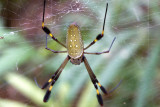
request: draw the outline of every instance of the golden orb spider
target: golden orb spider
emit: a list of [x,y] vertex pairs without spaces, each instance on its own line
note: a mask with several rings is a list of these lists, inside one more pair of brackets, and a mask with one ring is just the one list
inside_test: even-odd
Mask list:
[[[108,3],[106,4],[106,8],[103,25],[102,33],[97,35],[96,39],[90,43],[87,47],[84,48],[82,39],[79,27],[78,26],[76,23],[73,23],[69,25],[67,34],[66,45],[65,45],[56,39],[49,29],[44,25],[44,20],[45,10],[46,0],[44,0],[43,12],[42,27],[43,31],[46,33],[46,45],[45,49],[46,49],[54,53],[68,53],[68,55],[56,72],[52,76],[42,87],[42,89],[45,89],[50,83],[50,86],[47,91],[44,97],[43,101],[46,102],[47,102],[51,93],[52,88],[55,82],[56,82],[65,66],[70,59],[70,61],[71,63],[77,65],[82,64],[80,63],[84,62],[86,68],[89,74],[91,80],[95,88],[97,93],[97,97],[98,101],[101,106],[103,105],[103,100],[101,95],[98,89],[98,87],[99,86],[103,93],[106,94],[107,94],[107,92],[103,86],[100,83],[97,79],[90,66],[84,54],[93,54],[97,55],[105,53],[109,53],[112,46],[116,38],[116,36],[113,40],[108,50],[107,51],[99,52],[95,52],[93,53],[89,52],[85,52],[83,51],[87,49],[94,44],[104,36],[104,32],[106,16],[108,7]],[[66,51],[56,51],[51,49],[47,47],[47,35],[48,35],[55,41],[68,50]],[[96,85],[98,84],[98,86]]]

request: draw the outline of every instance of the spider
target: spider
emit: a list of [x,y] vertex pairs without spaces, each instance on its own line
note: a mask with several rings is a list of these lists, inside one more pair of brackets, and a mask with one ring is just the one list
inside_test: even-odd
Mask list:
[[[107,94],[107,92],[103,86],[100,83],[93,72],[84,54],[90,54],[99,55],[105,53],[109,53],[112,46],[116,38],[116,36],[113,40],[108,50],[107,51],[99,52],[93,52],[95,53],[89,52],[85,52],[85,50],[92,46],[94,44],[98,41],[104,36],[104,32],[106,16],[108,7],[108,3],[106,4],[106,8],[103,25],[102,33],[97,35],[96,39],[91,42],[88,46],[84,48],[84,47],[81,34],[79,27],[76,23],[73,23],[69,25],[66,40],[66,46],[57,39],[54,36],[49,29],[49,28],[44,25],[44,21],[45,11],[46,0],[44,0],[43,11],[42,28],[43,30],[46,34],[46,45],[45,49],[46,49],[54,53],[68,53],[67,57],[65,59],[58,69],[57,70],[52,76],[42,87],[42,89],[44,89],[49,85],[50,85],[44,97],[43,101],[46,102],[47,102],[50,96],[52,88],[55,82],[56,82],[65,66],[70,59],[70,61],[71,63],[77,65],[81,64],[83,61],[91,80],[96,90],[97,94],[97,98],[100,105],[103,106],[103,100],[101,95],[98,89],[98,85],[99,86],[103,93],[106,94]],[[47,37],[48,35],[55,41],[68,50],[64,51],[56,51],[51,49],[47,47]]]

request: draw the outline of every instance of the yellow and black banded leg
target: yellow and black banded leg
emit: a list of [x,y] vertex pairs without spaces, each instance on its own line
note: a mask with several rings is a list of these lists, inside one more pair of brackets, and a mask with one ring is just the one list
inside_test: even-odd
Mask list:
[[60,75],[62,71],[61,69],[58,75],[56,75],[56,77],[52,80],[51,84],[46,93],[43,100],[45,102],[47,102],[50,96],[51,92],[52,89],[55,82],[56,82]]
[[[48,35],[54,40],[61,45],[66,48],[66,46],[62,43],[57,40],[53,35],[49,29],[45,26],[44,25],[44,20],[45,10],[46,0],[44,0],[43,13],[42,26],[43,31]],[[46,48],[49,50],[51,49]],[[54,52],[53,50],[52,52]],[[58,53],[57,51],[56,53]]]
[[51,75],[53,76],[43,85],[41,89],[45,89],[54,79],[57,75],[60,70],[60,66],[58,69],[54,74],[55,75]]
[[109,53],[116,38],[115,36],[108,50],[107,51],[99,52],[84,52],[84,54],[92,54],[99,55],[105,53]]
[[[85,57],[84,55],[83,60],[85,65],[91,79],[92,83],[93,83],[95,88],[96,88],[97,96],[98,101],[101,106],[103,106],[103,100],[101,95],[98,89],[97,85],[98,83],[98,85],[102,91],[103,92],[106,94],[107,94],[107,92],[103,86],[99,83],[97,79],[90,66],[86,58]],[[97,84],[96,85],[96,83],[97,83]]]
[[93,41],[85,48],[83,49],[86,50],[87,49],[101,39],[104,35],[105,22],[108,8],[108,2],[106,5],[106,9],[104,19],[103,26],[102,33],[97,35],[96,39]]
[[98,101],[101,106],[103,106],[103,100],[101,95],[96,84],[93,83],[95,88],[96,88],[97,96]]
[[[67,57],[61,65],[57,70],[47,82],[43,85],[41,89],[45,89],[52,81],[53,83],[53,81],[55,78],[59,73],[60,71],[61,73],[61,68],[62,70],[70,58],[69,57],[68,55]],[[66,63],[66,61],[67,61],[67,62]]]
[[88,72],[91,78],[92,76],[93,79],[98,85],[104,94],[107,94],[107,91],[105,89],[100,83],[97,79],[90,66],[89,65],[89,64],[86,58],[85,57],[84,55],[84,62]]
[[53,88],[54,83],[52,82],[44,97],[43,101],[46,102],[47,102],[50,96],[52,88]]
[[104,87],[100,84],[98,80],[95,78],[96,82],[104,94],[108,94]]
[[47,102],[50,96],[52,88],[55,82],[56,82],[60,75],[65,66],[69,60],[70,58],[68,55],[67,58],[66,58],[58,69],[50,79],[43,85],[42,89],[46,88],[50,83],[51,83],[51,84],[46,93],[43,100],[45,102]]
[[46,49],[54,53],[66,53],[68,51],[56,51],[51,49],[47,47],[47,33],[46,36],[46,45],[45,49]]

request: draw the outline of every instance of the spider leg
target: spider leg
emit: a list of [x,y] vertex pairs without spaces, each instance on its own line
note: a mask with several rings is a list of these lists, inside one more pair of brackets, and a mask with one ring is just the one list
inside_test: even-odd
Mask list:
[[62,43],[59,41],[57,40],[59,39],[56,39],[49,29],[49,27],[48,29],[45,25],[44,27],[44,22],[45,8],[46,0],[44,0],[44,7],[43,5],[44,9],[43,7],[43,13],[42,26],[43,31],[48,35],[54,40],[62,46],[66,48],[66,46]]
[[49,48],[48,49],[47,42],[47,33],[46,35],[46,45],[45,49],[46,49],[54,53],[66,53],[68,51],[56,51]]
[[84,54],[92,54],[99,55],[105,53],[109,53],[116,38],[117,37],[115,37],[112,42],[108,50],[107,51],[99,52],[92,52],[94,53],[90,52],[84,52]]
[[83,49],[86,50],[87,49],[94,44],[104,36],[104,32],[105,24],[106,17],[108,8],[108,2],[106,5],[106,9],[104,19],[103,26],[102,33],[97,35],[96,39],[93,41],[85,48]]
[[[103,106],[103,100],[101,95],[98,89],[97,85],[98,83],[98,85],[103,92],[103,93],[107,94],[107,92],[104,87],[100,84],[92,70],[85,56],[83,57],[84,63],[91,79],[92,83],[93,83],[97,93],[97,98],[100,105]],[[97,84],[96,85],[96,83],[97,83]]]
[[46,88],[50,83],[51,83],[51,84],[46,93],[43,100],[45,102],[47,102],[50,96],[51,92],[52,89],[55,82],[56,82],[60,75],[62,71],[66,65],[70,58],[68,55],[67,57],[63,62],[56,72],[55,72],[53,76],[52,74],[52,76],[42,87],[42,89]]

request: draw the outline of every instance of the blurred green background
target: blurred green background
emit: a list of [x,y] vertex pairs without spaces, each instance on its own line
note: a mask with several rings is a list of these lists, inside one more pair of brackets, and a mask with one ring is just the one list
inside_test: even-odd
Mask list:
[[[84,46],[85,46],[94,40],[99,33],[101,33],[106,3],[107,1],[109,5],[106,21],[105,31],[103,39],[99,41],[93,46],[89,48],[86,52],[100,52],[108,49],[114,37],[118,37],[117,38],[109,54],[97,55],[85,55],[87,58],[92,69],[100,82],[108,91],[111,90],[122,80],[120,86],[114,91],[108,95],[102,95],[104,102],[104,107],[156,107],[160,106],[160,60],[160,18],[160,0],[150,0],[83,0],[47,0],[45,19],[45,25],[49,27],[56,38],[65,44],[68,25],[73,22],[77,22],[80,27],[84,42]],[[43,0],[0,0],[0,107],[82,107],[99,107],[96,96],[96,92],[83,63],[79,66],[73,65],[69,62],[63,71],[60,77],[53,87],[50,100],[46,103],[43,103],[43,97],[46,91],[47,90],[41,90],[35,83],[34,78],[37,78],[37,82],[41,86],[45,83],[58,68],[68,54],[55,54],[49,51],[45,50],[45,34],[41,29],[43,4]],[[48,47],[55,50],[65,50],[65,49],[48,37]]]

